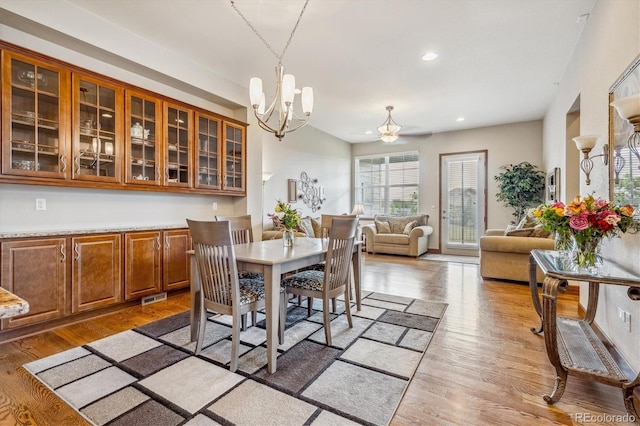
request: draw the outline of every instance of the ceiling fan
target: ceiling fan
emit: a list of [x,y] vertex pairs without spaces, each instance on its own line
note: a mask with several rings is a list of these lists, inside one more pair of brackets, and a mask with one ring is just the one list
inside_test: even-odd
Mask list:
[[404,130],[402,131],[403,127],[397,124],[392,118],[391,113],[394,108],[391,104],[385,108],[388,113],[387,119],[379,126],[377,128],[379,135],[371,141],[379,140],[386,144],[396,143],[397,144],[406,143],[406,141],[402,142],[397,142],[399,137],[428,137],[432,135],[432,132],[418,130],[415,126],[404,126]]

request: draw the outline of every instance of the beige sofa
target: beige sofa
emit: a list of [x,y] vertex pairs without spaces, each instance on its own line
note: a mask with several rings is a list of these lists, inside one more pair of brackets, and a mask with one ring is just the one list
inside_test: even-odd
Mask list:
[[[529,259],[530,251],[534,249],[554,250],[554,238],[547,238],[512,236],[504,236],[505,230],[489,229],[480,239],[480,273],[483,278],[490,278],[516,281],[529,282]],[[541,283],[545,277],[538,266],[537,281]]]
[[[374,219],[374,223],[363,226],[362,231],[366,245],[366,251],[370,253],[378,253],[402,255],[416,257],[420,256],[427,251],[428,245],[428,238],[433,232],[433,228],[428,225],[428,215],[407,216],[399,217],[377,215]],[[411,222],[415,222],[412,227]]]

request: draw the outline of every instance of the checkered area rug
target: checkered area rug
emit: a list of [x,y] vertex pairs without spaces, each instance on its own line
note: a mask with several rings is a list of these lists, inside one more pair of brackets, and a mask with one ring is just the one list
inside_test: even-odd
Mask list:
[[261,425],[346,425],[351,424],[384,425],[389,423],[446,309],[446,304],[370,292],[362,301],[362,311],[353,312],[353,328],[348,327],[343,300],[331,320],[332,347],[325,346],[321,300],[314,300],[315,313],[307,318],[307,307],[289,304],[284,344],[278,347],[277,373],[269,374],[266,370],[266,334],[263,315],[256,325],[241,333],[241,355],[237,373],[229,372],[231,327],[229,316],[213,315],[207,321],[204,350],[194,357],[195,343],[189,343],[189,312],[182,313],[26,364],[26,369],[93,424],[98,425]]

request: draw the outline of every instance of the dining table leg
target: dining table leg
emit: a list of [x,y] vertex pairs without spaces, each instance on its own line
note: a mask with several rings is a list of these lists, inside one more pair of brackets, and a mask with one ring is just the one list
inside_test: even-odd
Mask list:
[[352,263],[354,274],[354,285],[355,289],[356,303],[357,311],[361,311],[361,274],[362,256],[362,252],[359,246],[354,250],[352,257]]
[[191,306],[190,313],[190,342],[196,342],[197,338],[200,325],[200,310],[204,309],[203,304],[202,297],[201,284],[194,253],[190,252],[190,297]]
[[275,265],[264,265],[264,272],[265,296],[266,322],[267,344],[267,360],[268,364],[267,369],[270,374],[276,373],[277,367],[278,328],[279,320],[279,310],[281,270],[281,265],[277,264]]

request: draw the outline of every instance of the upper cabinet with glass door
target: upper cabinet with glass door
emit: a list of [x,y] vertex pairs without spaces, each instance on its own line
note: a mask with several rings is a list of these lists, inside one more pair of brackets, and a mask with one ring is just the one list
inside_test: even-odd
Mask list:
[[161,101],[157,98],[144,94],[131,91],[126,91],[126,119],[125,130],[127,143],[125,164],[126,170],[126,183],[130,184],[151,185],[160,185],[162,181],[161,155],[162,127],[161,115],[162,111]]
[[122,144],[123,126],[122,122],[124,106],[123,101],[124,97],[122,88],[93,78],[74,74],[73,79],[73,108],[74,116],[73,139],[73,179],[83,180],[113,182],[117,183],[121,182]]
[[245,127],[227,122],[224,122],[224,158],[223,162],[224,166],[223,190],[230,192],[245,192],[245,166],[246,162],[245,143]]
[[165,142],[164,149],[165,179],[164,184],[168,186],[173,186],[192,187],[192,178],[191,168],[192,160],[191,150],[193,135],[193,113],[191,110],[168,103],[165,103],[164,116],[165,121],[164,132]]
[[6,175],[27,176],[61,179],[66,179],[70,168],[69,159],[70,120],[69,107],[69,87],[70,75],[67,70],[11,52],[2,51],[2,70],[3,74],[2,95],[2,173]]
[[221,137],[221,120],[217,118],[198,112],[196,114],[196,137],[194,142],[196,150],[195,183],[196,188],[216,190],[221,189],[221,145],[220,141]]

